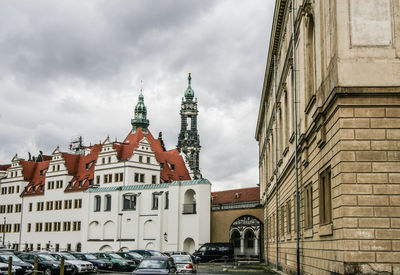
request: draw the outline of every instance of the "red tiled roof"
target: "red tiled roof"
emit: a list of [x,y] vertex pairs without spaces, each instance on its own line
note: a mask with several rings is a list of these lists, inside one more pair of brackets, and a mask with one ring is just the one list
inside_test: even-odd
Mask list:
[[214,192],[211,193],[212,200],[212,204],[215,205],[219,204],[238,203],[245,202],[258,201],[259,199],[259,187],[249,187],[251,188],[246,188],[227,190],[222,191]]
[[[75,159],[76,174],[71,180],[69,186],[68,184],[64,192],[74,192],[86,190],[90,187],[90,182],[92,182],[93,184],[95,166],[98,155],[101,150],[102,146],[101,144],[97,144],[92,146],[89,154],[85,156],[83,155],[78,155],[78,158]],[[70,167],[74,166],[73,163],[69,163]],[[71,161],[72,157],[70,160]]]
[[[146,134],[139,127],[133,135],[131,131],[125,139],[123,143],[114,143],[114,149],[116,149],[119,160],[124,160],[129,159],[132,155],[134,150],[138,147],[140,140],[146,137],[150,144],[151,149],[155,152],[155,156],[158,162],[164,164],[164,167],[161,171],[161,178],[166,182],[171,182],[177,180],[190,180],[189,172],[188,171],[181,156],[178,151],[179,150],[173,149],[168,151],[164,151],[163,147],[160,140],[153,137],[150,131]],[[175,170],[171,170],[170,166],[172,163],[175,167]]]
[[7,164],[5,165],[0,165],[0,171],[6,171],[10,166],[11,168],[11,164]]
[[44,187],[40,187],[45,185],[45,176],[47,172],[49,165],[50,161],[48,160],[43,161],[39,162],[20,160],[20,163],[23,169],[24,180],[29,181],[29,182],[25,189],[21,195],[25,196],[32,195],[40,195],[44,193]]
[[[159,139],[155,139],[149,131],[145,135],[140,128],[134,134],[129,133],[123,143],[114,142],[113,146],[117,152],[117,156],[119,160],[126,160],[130,158],[142,139],[146,137],[150,144],[151,149],[155,152],[155,156],[158,162],[163,164],[163,169],[161,169],[161,179],[165,182],[171,182],[177,180],[190,180],[190,176],[182,157],[176,149],[165,151]],[[88,155],[79,155],[67,153],[61,153],[64,160],[69,175],[73,175],[73,177],[67,186],[64,192],[74,192],[86,190],[94,180],[94,171],[98,155],[102,148],[102,144],[97,144],[90,147],[91,151]],[[42,155],[43,161],[39,162],[20,160],[20,163],[23,169],[23,174],[24,180],[29,182],[22,194],[23,196],[44,194],[40,187],[44,190],[45,176],[52,156]],[[1,165],[0,167],[5,167],[8,165]],[[171,168],[174,164],[174,169]]]

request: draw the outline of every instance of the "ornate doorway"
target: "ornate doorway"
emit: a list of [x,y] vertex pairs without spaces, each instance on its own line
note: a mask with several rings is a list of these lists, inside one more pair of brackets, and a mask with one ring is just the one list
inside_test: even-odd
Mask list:
[[230,231],[230,242],[233,243],[235,256],[238,258],[256,258],[261,259],[262,255],[260,254],[261,249],[263,226],[262,222],[253,216],[245,215],[238,218],[231,224]]

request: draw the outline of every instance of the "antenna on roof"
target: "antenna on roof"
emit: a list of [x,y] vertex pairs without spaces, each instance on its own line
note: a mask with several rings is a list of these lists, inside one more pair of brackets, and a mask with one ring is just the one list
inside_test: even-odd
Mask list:
[[80,136],[78,137],[72,138],[69,146],[69,150],[76,154],[84,154],[84,151],[83,140],[82,136]]

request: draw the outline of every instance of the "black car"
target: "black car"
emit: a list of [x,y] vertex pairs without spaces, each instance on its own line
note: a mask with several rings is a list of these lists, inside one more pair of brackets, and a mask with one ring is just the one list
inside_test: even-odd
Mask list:
[[143,257],[158,256],[156,257],[162,256],[166,256],[164,255],[159,251],[155,250],[138,249],[134,250],[130,250],[129,252],[134,252],[139,254],[143,256]]
[[[18,256],[22,259],[22,260],[29,263],[34,264],[35,257],[38,257],[38,270],[43,272],[44,274],[45,275],[50,275],[54,274],[55,275],[60,273],[60,268],[61,262],[56,260],[55,258],[48,254],[44,253],[23,253]],[[75,270],[71,264],[64,263],[64,268],[65,274],[73,274]]]
[[99,270],[112,270],[113,268],[113,263],[110,261],[103,259],[98,259],[93,255],[89,253],[72,252],[71,254],[77,258],[78,259],[90,262],[94,265],[94,272],[96,272]]
[[143,258],[143,256],[135,252],[116,252],[116,254],[117,254],[124,258],[128,260],[130,260],[134,261],[137,266],[141,261]]
[[113,264],[113,270],[116,271],[133,271],[136,267],[135,263],[133,261],[124,259],[119,255],[115,253],[111,252],[99,252],[97,253],[93,253],[94,256],[98,259],[105,259],[111,261]]
[[230,261],[234,260],[234,248],[232,243],[206,243],[193,253],[193,256],[198,257],[198,258],[200,262],[221,261]]
[[31,272],[33,269],[33,265],[29,263],[23,261],[18,257],[12,253],[10,252],[0,252],[0,262],[4,263],[8,263],[9,257],[13,258],[12,259],[12,265],[21,267],[22,268],[17,270],[17,274],[23,274]]
[[176,267],[173,258],[164,256],[158,257],[154,256],[150,256],[143,259],[137,268],[132,274],[138,275],[141,274],[167,274],[176,273]]

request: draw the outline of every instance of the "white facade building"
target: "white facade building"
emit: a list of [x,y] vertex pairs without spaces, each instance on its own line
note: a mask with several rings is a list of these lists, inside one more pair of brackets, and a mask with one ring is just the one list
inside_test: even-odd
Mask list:
[[123,142],[111,142],[107,137],[103,143],[84,148],[77,154],[61,152],[57,147],[50,156],[41,154],[36,158],[25,160],[14,157],[9,165],[0,165],[0,245],[13,248],[35,250],[45,249],[56,250],[98,251],[138,249],[155,249],[163,251],[180,250],[193,252],[197,248],[210,240],[210,205],[211,183],[205,179],[194,179],[193,174],[184,156],[175,149],[166,151],[160,134],[159,138],[155,139],[147,128],[148,124],[142,93],[135,109],[135,117],[132,121],[133,128]]

